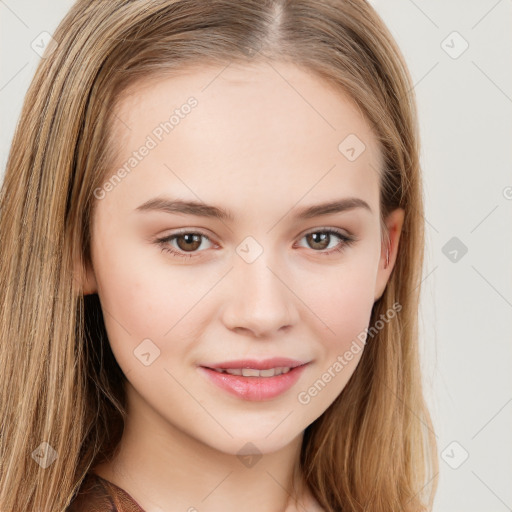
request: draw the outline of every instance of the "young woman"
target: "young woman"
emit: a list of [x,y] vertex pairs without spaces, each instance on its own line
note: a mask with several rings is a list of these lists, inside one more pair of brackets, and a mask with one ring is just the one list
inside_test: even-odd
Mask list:
[[173,1],[79,0],[60,24],[30,86],[12,145],[0,198],[1,265],[0,352],[0,510],[5,511],[276,511],[431,511],[437,483],[437,451],[430,417],[424,402],[417,343],[417,323],[423,253],[423,209],[418,132],[412,84],[401,53],[377,13],[364,0]]

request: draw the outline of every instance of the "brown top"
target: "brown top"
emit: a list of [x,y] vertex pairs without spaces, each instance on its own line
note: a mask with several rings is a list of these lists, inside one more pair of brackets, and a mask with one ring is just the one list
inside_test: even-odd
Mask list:
[[87,473],[80,487],[79,491],[66,510],[66,512],[145,512],[129,494],[118,486],[94,473]]
[[[68,507],[65,512],[145,512],[140,506],[128,493],[118,486],[94,473],[90,472],[86,476],[82,482],[79,491]],[[304,505],[309,512],[325,512],[308,491]],[[296,512],[297,509],[291,505],[286,510]]]

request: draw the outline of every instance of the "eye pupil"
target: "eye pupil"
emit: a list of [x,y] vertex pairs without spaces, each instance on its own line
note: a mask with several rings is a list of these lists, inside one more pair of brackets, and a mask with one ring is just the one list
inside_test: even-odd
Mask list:
[[[314,248],[321,249],[325,249],[330,244],[328,244],[330,236],[330,234],[326,233],[319,232],[315,233],[311,233],[307,235],[306,235],[308,239],[308,243],[311,243],[311,239],[312,241],[312,245]],[[315,247],[316,244],[320,244],[320,247]],[[316,239],[320,238],[320,241]],[[327,244],[325,244],[325,241],[327,241]]]
[[[176,237],[177,244],[181,250],[196,250],[201,244],[201,235],[195,234],[184,234]],[[183,246],[183,244],[179,241],[185,239],[187,244],[193,243],[193,246],[187,245]]]

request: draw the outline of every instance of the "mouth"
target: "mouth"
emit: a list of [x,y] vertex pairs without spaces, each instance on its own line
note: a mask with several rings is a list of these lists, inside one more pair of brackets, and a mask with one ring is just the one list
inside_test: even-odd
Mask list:
[[198,370],[207,377],[208,381],[231,395],[244,400],[255,401],[264,401],[276,398],[292,388],[297,382],[309,363],[302,363],[295,366],[279,366],[261,369],[248,367],[230,368],[223,368],[203,366],[199,366]]

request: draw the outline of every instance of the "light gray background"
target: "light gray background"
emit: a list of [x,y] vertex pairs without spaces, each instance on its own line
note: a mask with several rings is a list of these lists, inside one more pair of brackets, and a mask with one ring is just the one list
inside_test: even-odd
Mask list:
[[[404,54],[412,74],[419,107],[426,206],[427,242],[421,317],[423,366],[427,398],[434,418],[440,457],[440,484],[434,508],[437,512],[483,512],[512,510],[512,371],[512,241],[511,232],[512,188],[511,158],[512,134],[512,30],[512,0],[429,2],[425,0],[372,0],[373,4],[392,32]],[[30,46],[44,30],[51,34],[73,2],[69,0],[0,0],[0,171],[2,180],[10,143],[26,91],[40,57]]]

